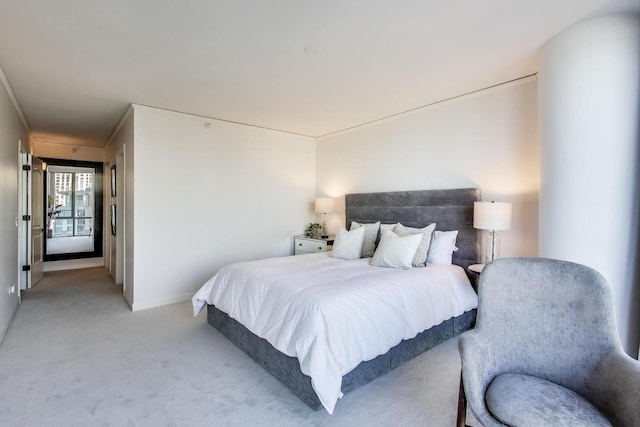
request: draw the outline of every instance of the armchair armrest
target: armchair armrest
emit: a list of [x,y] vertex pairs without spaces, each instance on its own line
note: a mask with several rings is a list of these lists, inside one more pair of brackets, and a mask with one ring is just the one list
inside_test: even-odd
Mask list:
[[497,374],[501,371],[494,348],[475,330],[463,333],[458,340],[458,345],[461,357],[462,367],[462,377],[464,389],[467,401],[472,412],[478,421],[479,421],[486,427],[498,427],[505,426],[492,416],[486,407],[485,398],[485,393],[490,383]]
[[632,427],[640,425],[640,363],[621,351],[616,351],[605,357],[598,365],[591,378],[589,389],[591,396],[588,397],[595,406],[615,425]]

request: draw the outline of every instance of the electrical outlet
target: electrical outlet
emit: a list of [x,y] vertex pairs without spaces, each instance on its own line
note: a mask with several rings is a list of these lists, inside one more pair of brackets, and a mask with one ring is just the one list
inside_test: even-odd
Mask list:
[[11,285],[9,289],[9,293],[12,295],[16,293],[16,285]]
[[15,226],[18,227],[19,225],[19,217],[15,217]]

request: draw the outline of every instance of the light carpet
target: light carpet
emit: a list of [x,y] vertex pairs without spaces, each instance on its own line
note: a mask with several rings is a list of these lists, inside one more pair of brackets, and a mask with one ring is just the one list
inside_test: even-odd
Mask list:
[[23,294],[23,301],[0,347],[0,425],[5,426],[401,426],[455,426],[460,364],[455,337],[367,385],[346,395],[337,405],[334,415],[312,410],[208,324],[204,313],[193,319],[190,302],[135,312],[131,312],[122,297],[122,287],[114,285],[103,268],[47,273],[41,283]]

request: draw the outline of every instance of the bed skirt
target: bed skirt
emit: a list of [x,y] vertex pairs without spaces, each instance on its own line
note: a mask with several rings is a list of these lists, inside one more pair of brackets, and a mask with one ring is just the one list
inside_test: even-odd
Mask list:
[[[311,384],[311,378],[301,372],[299,363],[297,358],[288,356],[274,348],[271,344],[251,332],[241,324],[212,305],[208,305],[208,322],[217,329],[226,337],[278,380],[315,411],[323,408]],[[363,362],[342,378],[342,393],[346,393],[368,383],[441,343],[473,327],[476,317],[475,309],[451,319],[422,332],[412,339],[404,340],[384,354],[369,361]]]

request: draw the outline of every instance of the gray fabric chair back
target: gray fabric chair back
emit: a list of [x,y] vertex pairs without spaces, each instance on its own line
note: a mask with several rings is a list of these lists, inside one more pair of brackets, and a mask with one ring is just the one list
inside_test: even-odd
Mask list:
[[[588,267],[568,262],[538,258],[505,258],[488,264],[481,275],[479,285],[479,303],[476,331],[491,340],[496,347],[496,353],[510,359],[506,364],[512,367],[512,372],[538,376],[573,390],[589,399],[589,376],[608,353],[621,348],[614,320],[611,294],[607,283],[601,275]],[[492,333],[483,334],[484,329]]]

